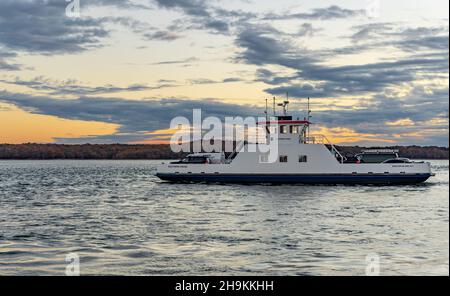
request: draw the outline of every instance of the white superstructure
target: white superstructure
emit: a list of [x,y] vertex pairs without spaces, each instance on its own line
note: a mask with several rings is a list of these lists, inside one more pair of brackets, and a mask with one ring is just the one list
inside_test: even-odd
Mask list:
[[[237,150],[227,157],[222,153],[191,154],[186,159],[176,162],[160,165],[157,170],[157,176],[164,180],[179,182],[261,183],[335,184],[410,184],[424,182],[432,175],[429,162],[412,162],[407,159],[401,158],[394,152],[393,159],[385,159],[381,162],[373,163],[365,163],[362,155],[376,152],[365,151],[352,161],[345,158],[324,135],[309,135],[310,120],[295,120],[285,114],[282,116],[276,116],[274,120],[268,120],[259,124],[268,132],[267,136],[269,141],[277,140],[277,155],[270,162],[268,153],[263,153],[258,151],[268,151],[260,148],[267,144],[260,144],[242,143],[237,146]],[[386,153],[389,158],[389,152],[380,150],[376,153]]]

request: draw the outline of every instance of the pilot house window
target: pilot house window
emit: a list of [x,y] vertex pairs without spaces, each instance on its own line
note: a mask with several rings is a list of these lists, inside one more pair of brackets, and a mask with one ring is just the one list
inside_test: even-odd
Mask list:
[[299,158],[299,162],[302,163],[306,163],[307,161],[307,156],[305,155],[300,155]]
[[287,134],[288,132],[288,126],[284,125],[280,126],[280,133],[283,134]]
[[300,129],[299,126],[295,125],[291,126],[290,125],[290,130],[291,134],[298,134],[300,133]]
[[280,156],[279,159],[280,163],[287,163],[288,161],[288,156]]

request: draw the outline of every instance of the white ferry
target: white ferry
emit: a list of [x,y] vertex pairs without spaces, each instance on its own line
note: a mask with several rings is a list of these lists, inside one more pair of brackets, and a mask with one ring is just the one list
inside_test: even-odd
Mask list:
[[262,144],[243,142],[237,146],[234,152],[227,156],[223,153],[193,153],[179,161],[161,165],[157,168],[156,176],[163,180],[174,182],[188,182],[258,184],[266,183],[275,184],[379,184],[383,185],[396,184],[415,184],[423,182],[433,176],[429,162],[414,162],[398,156],[398,151],[385,149],[373,150],[367,150],[352,157],[344,157],[332,143],[323,135],[317,135],[309,134],[310,116],[302,120],[296,120],[287,114],[286,109],[287,101],[283,103],[284,111],[283,116],[273,116],[274,120],[268,120],[260,123],[267,132],[267,140],[278,138],[278,154],[275,162],[269,162],[267,153],[255,152],[248,152],[262,150],[252,146]]

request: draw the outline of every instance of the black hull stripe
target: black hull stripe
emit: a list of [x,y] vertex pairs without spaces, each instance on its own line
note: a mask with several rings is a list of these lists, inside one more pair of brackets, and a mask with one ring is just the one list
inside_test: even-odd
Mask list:
[[229,183],[283,183],[287,184],[291,183],[302,184],[417,184],[425,181],[432,175],[428,174],[392,174],[388,175],[382,174],[360,174],[356,175],[348,174],[294,174],[237,174],[160,174],[156,174],[160,179],[175,182],[206,182]]

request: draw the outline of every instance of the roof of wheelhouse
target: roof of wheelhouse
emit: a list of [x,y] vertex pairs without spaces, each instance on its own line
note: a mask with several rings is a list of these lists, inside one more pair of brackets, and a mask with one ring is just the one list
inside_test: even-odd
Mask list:
[[311,124],[311,122],[307,120],[293,120],[292,116],[288,116],[284,115],[282,116],[275,116],[275,120],[269,120],[261,122],[258,122],[258,125],[303,125],[307,125]]

